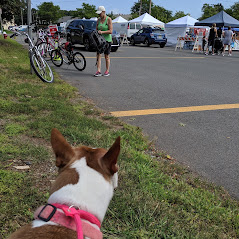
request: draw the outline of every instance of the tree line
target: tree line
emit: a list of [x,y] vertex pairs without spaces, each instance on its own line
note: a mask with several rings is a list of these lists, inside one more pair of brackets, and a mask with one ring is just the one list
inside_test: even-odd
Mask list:
[[[75,10],[61,10],[59,6],[52,3],[54,2],[44,2],[38,5],[36,10],[34,7],[32,10],[32,15],[33,21],[40,20],[44,20],[47,22],[56,23],[58,19],[64,16],[71,16],[75,18],[84,18],[88,19],[93,17],[97,17],[96,10],[96,6],[85,3],[82,3],[82,7]],[[149,12],[149,7],[151,2],[151,15],[161,21],[166,23],[173,20],[177,19],[186,15],[190,15],[190,13],[185,13],[182,11],[177,11],[174,15],[173,12],[153,3],[152,0],[143,0],[135,2],[131,8],[131,19],[135,18],[139,16],[139,11],[142,14]],[[2,8],[2,19],[9,21],[14,18],[17,25],[23,24],[27,22],[27,0],[1,0],[0,4],[0,8]],[[219,12],[223,10],[233,17],[239,20],[239,2],[235,2],[230,8],[226,9],[221,3],[215,4],[209,4],[205,3],[202,7],[202,16],[197,20],[202,20],[212,16]],[[109,12],[111,13],[106,13],[114,20],[114,12]],[[140,1],[141,3],[141,9],[140,6]]]

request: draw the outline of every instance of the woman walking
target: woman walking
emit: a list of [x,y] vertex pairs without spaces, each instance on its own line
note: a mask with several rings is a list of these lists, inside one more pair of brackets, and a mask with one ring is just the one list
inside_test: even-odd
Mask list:
[[223,32],[224,39],[223,44],[224,44],[223,55],[222,53],[223,57],[225,54],[225,49],[227,44],[228,48],[228,56],[231,56],[231,45],[233,37],[233,33],[231,29],[231,26],[230,26],[227,28],[229,29]]
[[217,35],[217,32],[216,25],[214,22],[211,28],[209,33],[208,44],[205,55],[208,55],[209,50],[209,46],[213,47],[212,48],[212,55],[215,55],[214,52],[215,39]]
[[[106,70],[103,76],[108,76],[110,75],[109,71],[110,67],[110,56],[109,58],[111,48],[112,36],[112,32],[113,28],[112,23],[112,19],[106,15],[104,6],[99,6],[97,11],[96,12],[99,16],[99,20],[98,18],[96,29],[100,35],[101,33],[107,42],[107,46],[104,52],[105,59],[106,63]],[[99,77],[97,76],[102,76],[101,69],[101,54],[97,53],[97,71],[94,76]]]

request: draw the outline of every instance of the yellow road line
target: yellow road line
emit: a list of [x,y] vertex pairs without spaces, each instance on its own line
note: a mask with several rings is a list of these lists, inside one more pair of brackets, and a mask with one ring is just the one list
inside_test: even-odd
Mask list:
[[172,108],[152,109],[141,110],[123,111],[117,111],[111,112],[112,115],[117,117],[136,116],[148,115],[159,114],[181,113],[186,112],[206,111],[213,110],[233,109],[239,109],[239,104],[224,104],[220,105],[212,105],[196,106],[184,107]]
[[[206,57],[112,57],[112,56],[109,58],[113,59],[111,58],[118,59],[201,59]],[[95,57],[84,57],[87,58],[97,58]]]

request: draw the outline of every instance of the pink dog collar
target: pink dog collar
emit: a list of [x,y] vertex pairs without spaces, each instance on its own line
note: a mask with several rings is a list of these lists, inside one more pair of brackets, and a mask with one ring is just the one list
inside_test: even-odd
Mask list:
[[50,221],[58,224],[67,228],[77,231],[77,235],[78,239],[83,239],[83,235],[90,238],[95,239],[102,239],[103,237],[102,232],[94,227],[90,224],[86,222],[81,220],[82,219],[83,219],[90,222],[91,223],[97,225],[100,229],[101,225],[98,219],[93,215],[88,212],[64,205],[60,204],[47,204],[47,205],[39,207],[34,214],[34,219],[39,219],[46,222]]

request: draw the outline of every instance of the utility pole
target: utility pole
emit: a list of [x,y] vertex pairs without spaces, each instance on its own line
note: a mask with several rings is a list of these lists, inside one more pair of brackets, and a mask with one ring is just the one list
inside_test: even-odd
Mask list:
[[23,23],[23,19],[22,6],[21,9],[21,20],[23,26],[24,24]]
[[28,0],[27,7],[27,18],[28,32],[29,37],[32,39],[32,34],[31,25],[32,21],[31,6],[31,0]]
[[139,16],[141,15],[142,7],[142,0],[138,0],[140,1],[140,5]]
[[[28,30],[28,34],[30,38],[31,40],[32,38],[32,32],[31,25],[32,21],[31,8],[31,0],[28,0],[27,5],[27,18]],[[31,65],[30,63],[31,74],[33,74],[33,70],[31,66]]]
[[151,5],[152,1],[150,0],[149,5],[149,13],[151,16]]
[[3,29],[2,16],[2,8],[0,8],[0,17],[1,31],[2,35],[3,33]]

